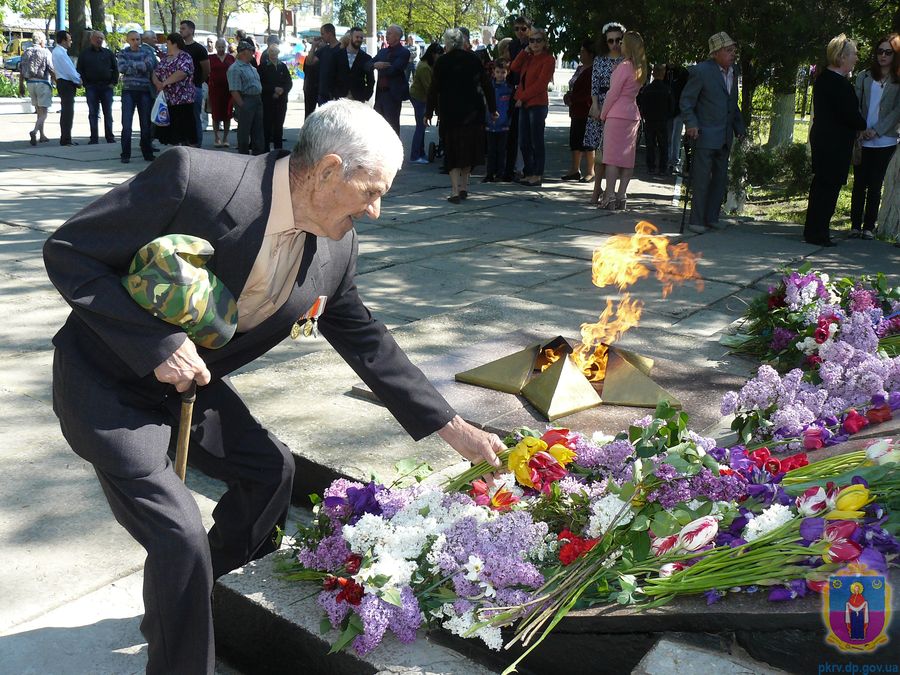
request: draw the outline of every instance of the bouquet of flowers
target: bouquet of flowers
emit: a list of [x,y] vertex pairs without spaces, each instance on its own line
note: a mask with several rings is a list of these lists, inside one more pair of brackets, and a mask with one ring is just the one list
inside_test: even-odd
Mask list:
[[768,590],[771,601],[789,599],[817,589],[837,566],[856,560],[882,570],[898,558],[900,522],[893,514],[900,492],[899,452],[891,440],[874,445],[870,453],[856,453],[811,464],[803,453],[777,460],[764,448],[740,445],[725,449],[688,429],[688,416],[662,403],[655,412],[614,437],[551,429],[542,434],[523,428],[507,438],[508,450],[501,455],[509,471],[489,484],[480,478],[491,469],[481,464],[440,486],[418,472],[414,485],[334,482],[316,504],[314,524],[301,530],[294,546],[284,555],[283,570],[288,577],[320,583],[318,601],[327,615],[322,627],[341,629],[333,650],[351,646],[362,654],[376,647],[389,630],[404,642],[414,640],[419,627],[442,627],[464,637],[477,637],[496,650],[503,646],[502,626],[515,626],[511,642],[526,647],[521,660],[573,609],[606,602],[655,607],[684,594],[705,594],[711,603],[729,593]]
[[832,281],[827,274],[811,271],[811,266],[807,264],[795,271],[786,270],[780,283],[752,302],[745,313],[738,334],[725,336],[722,341],[738,353],[752,356],[782,372],[798,367],[805,370],[813,369],[821,362],[823,345],[839,339],[855,348],[874,353],[880,348],[893,357],[900,353],[900,288],[888,286],[886,277],[880,273],[874,276],[848,277]]

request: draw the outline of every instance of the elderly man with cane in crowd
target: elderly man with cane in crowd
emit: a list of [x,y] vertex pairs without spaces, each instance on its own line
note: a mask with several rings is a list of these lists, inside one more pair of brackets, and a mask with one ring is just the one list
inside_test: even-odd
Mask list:
[[742,138],[746,131],[738,105],[738,79],[734,67],[737,44],[726,33],[720,32],[709,38],[709,59],[691,68],[689,78],[681,95],[680,106],[686,129],[685,134],[694,145],[691,172],[693,196],[688,230],[701,234],[719,227],[719,216],[726,192],[728,161],[734,137]]
[[[411,362],[362,302],[354,282],[358,244],[354,218],[379,216],[381,197],[387,192],[402,161],[402,145],[383,118],[362,103],[342,100],[326,104],[305,122],[294,152],[277,151],[261,156],[219,155],[187,148],[171,148],[145,170],[78,213],[49,238],[43,252],[49,277],[73,310],[54,339],[53,402],[64,435],[74,451],[93,465],[116,518],[147,551],[144,573],[145,616],[140,627],[148,640],[149,673],[213,673],[215,656],[210,597],[215,578],[274,550],[274,529],[284,525],[291,494],[294,467],[291,452],[254,419],[227,376],[312,323],[371,388],[414,440],[436,433],[468,460],[498,463],[501,440],[465,423]],[[174,442],[183,392],[197,383],[191,438],[191,464],[230,486],[214,511],[215,525],[206,533],[194,498],[174,472],[167,452]],[[179,270],[198,280],[196,286],[173,287],[159,299],[157,286]]]

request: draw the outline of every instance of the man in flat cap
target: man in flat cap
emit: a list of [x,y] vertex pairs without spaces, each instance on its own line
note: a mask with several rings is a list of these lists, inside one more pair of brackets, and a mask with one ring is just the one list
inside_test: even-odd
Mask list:
[[[48,239],[43,255],[50,279],[73,310],[54,339],[53,402],[65,438],[77,454],[92,463],[116,519],[148,551],[144,569],[145,615],[140,627],[148,642],[148,673],[214,673],[211,591],[216,578],[275,549],[274,528],[284,526],[291,495],[294,468],[292,452],[254,419],[227,376],[279,344],[301,322],[315,319],[320,332],[368,385],[415,440],[436,432],[465,458],[499,465],[500,439],[466,424],[410,361],[361,300],[354,283],[358,245],[353,218],[379,216],[381,202],[403,160],[402,144],[382,117],[366,105],[345,99],[324,105],[306,120],[293,152],[278,150],[256,157],[176,147],[166,151],[144,171],[79,212]],[[174,471],[168,455],[177,426],[181,397],[194,381],[198,384],[189,452],[193,465],[229,485],[213,514],[215,525],[206,533],[195,500]],[[195,297],[166,292],[162,305],[142,291],[145,275],[166,275],[185,262],[202,263],[218,284]],[[207,310],[191,311],[210,300],[237,309],[210,321]],[[188,275],[201,284],[205,275]],[[230,325],[233,335],[219,335]]]
[[734,67],[737,43],[726,33],[721,31],[709,38],[709,58],[690,69],[689,79],[681,95],[680,108],[686,129],[686,135],[694,141],[693,161],[691,169],[693,194],[689,230],[700,234],[719,227],[719,215],[726,193],[728,161],[734,136],[743,137],[745,128],[738,106],[738,81]]
[[235,114],[238,124],[237,136],[239,153],[259,155],[265,151],[262,97],[261,99],[262,87],[260,77],[254,61],[254,45],[247,41],[240,41],[237,47],[236,61],[226,72],[230,92],[235,106]]

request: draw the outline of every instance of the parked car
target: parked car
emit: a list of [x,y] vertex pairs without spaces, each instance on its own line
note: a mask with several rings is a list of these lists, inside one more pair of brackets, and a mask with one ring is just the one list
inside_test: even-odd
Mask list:
[[5,70],[18,71],[20,63],[22,57],[19,55],[14,56],[5,57],[3,63],[3,67]]

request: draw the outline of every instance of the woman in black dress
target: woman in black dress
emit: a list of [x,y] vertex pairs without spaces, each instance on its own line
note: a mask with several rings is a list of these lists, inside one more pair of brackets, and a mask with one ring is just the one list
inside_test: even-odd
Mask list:
[[486,109],[493,115],[496,111],[494,90],[481,61],[475,54],[464,49],[465,40],[462,32],[454,28],[446,31],[444,35],[445,53],[435,62],[425,115],[426,125],[430,123],[432,116],[436,111],[439,117],[446,159],[451,181],[451,196],[447,199],[452,203],[458,203],[467,197],[468,180],[473,166],[483,163],[485,156],[485,134],[484,130]]
[[813,122],[809,137],[811,147],[813,177],[809,195],[803,239],[810,244],[829,247],[836,244],[830,239],[829,224],[834,213],[841,188],[847,181],[851,159],[853,142],[859,132],[865,130],[866,122],[859,112],[859,104],[853,87],[848,78],[858,60],[856,44],[842,33],[830,41],[826,50],[828,68],[818,70],[813,87]]

